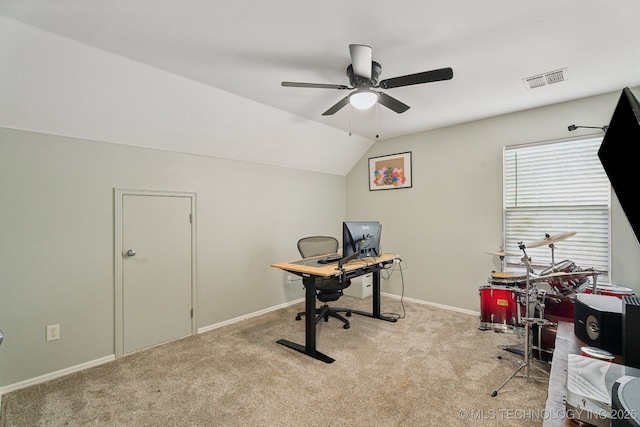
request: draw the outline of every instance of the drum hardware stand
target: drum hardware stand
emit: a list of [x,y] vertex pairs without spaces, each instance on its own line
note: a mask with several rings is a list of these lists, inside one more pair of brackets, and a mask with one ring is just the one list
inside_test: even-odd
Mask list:
[[[551,250],[551,265],[554,266],[555,266],[555,258],[554,254],[555,246],[553,243],[548,245]],[[550,235],[546,234],[547,237],[550,237],[548,236]]]
[[599,273],[595,271],[594,270],[593,278],[592,291],[594,295],[597,294],[597,278]]
[[[530,292],[530,298],[535,295],[535,299],[532,304],[535,306],[534,311],[534,317],[535,315],[535,310],[538,309],[539,317],[535,323],[540,323],[540,319],[544,319],[545,303],[546,298],[548,291],[543,289],[539,290],[532,286],[532,290]],[[506,351],[522,356],[524,356],[524,350],[521,349],[520,345],[511,346],[507,345],[505,346],[500,346],[500,348]],[[541,361],[542,359],[542,354],[543,350],[541,346],[542,338],[541,333],[542,329],[538,328],[538,344],[539,342],[538,355]],[[519,318],[519,324],[523,324],[522,323],[523,318]],[[524,337],[520,336],[523,340],[524,342]],[[554,323],[549,322],[550,325]],[[541,299],[544,302],[540,302]]]
[[526,256],[526,252],[525,255],[521,260],[521,261],[525,266],[527,270],[527,275],[529,275],[529,273],[535,273],[533,269],[534,268],[530,266],[531,258],[531,257]]
[[525,302],[525,316],[522,320],[524,324],[524,359],[517,368],[497,389],[492,392],[491,397],[497,396],[499,390],[513,378],[522,370],[523,374],[520,378],[533,379],[545,379],[543,378],[537,378],[530,376],[529,368],[533,366],[531,362],[531,333],[530,329],[532,324],[547,325],[554,324],[544,319],[531,318],[529,314],[530,309],[529,302],[529,297],[531,285],[530,278],[530,268],[529,259],[525,250],[525,245],[521,242],[519,242],[519,248],[523,251],[524,255],[523,260],[525,264],[527,272],[526,277]]

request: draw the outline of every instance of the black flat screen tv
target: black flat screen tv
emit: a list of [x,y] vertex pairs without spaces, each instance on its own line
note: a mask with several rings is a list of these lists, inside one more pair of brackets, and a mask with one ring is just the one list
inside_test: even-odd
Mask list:
[[638,183],[640,179],[640,156],[638,152],[640,148],[640,104],[629,88],[624,88],[618,102],[598,153],[598,156],[609,179],[612,187],[630,224],[638,242],[640,243],[640,203],[638,203]]

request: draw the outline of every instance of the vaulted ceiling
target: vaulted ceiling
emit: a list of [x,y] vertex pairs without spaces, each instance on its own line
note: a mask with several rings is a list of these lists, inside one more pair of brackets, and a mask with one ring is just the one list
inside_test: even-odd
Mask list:
[[[376,138],[384,139],[605,93],[640,85],[640,38],[637,33],[640,4],[637,0],[573,0],[528,2],[508,0],[321,1],[277,0],[268,1],[212,0],[4,0],[0,2],[0,81],[0,125],[106,141],[281,165],[345,175]],[[445,67],[452,67],[454,79],[385,90],[389,95],[412,107],[401,115],[381,105],[364,112],[347,107],[330,116],[321,114],[347,94],[343,90],[281,87],[281,81],[350,85],[345,70],[351,62],[348,45],[353,43],[371,46],[374,60],[382,65],[380,80]]]

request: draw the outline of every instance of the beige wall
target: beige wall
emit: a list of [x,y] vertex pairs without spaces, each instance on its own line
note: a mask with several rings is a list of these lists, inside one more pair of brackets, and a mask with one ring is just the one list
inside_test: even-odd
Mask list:
[[[346,177],[253,163],[167,152],[0,128],[0,325],[6,337],[0,349],[0,393],[3,388],[114,355],[114,188],[197,192],[197,326],[203,328],[302,298],[303,294],[299,281],[287,286],[284,272],[268,267],[271,262],[297,258],[295,243],[299,237],[310,233],[340,235],[340,223],[345,219],[382,221],[384,251],[399,253],[406,262],[404,296],[472,311],[479,311],[478,287],[485,284],[491,271],[499,269],[499,262],[483,252],[499,249],[502,239],[502,146],[566,138],[577,134],[566,131],[568,124],[603,125],[609,121],[619,93],[611,94],[431,131],[376,143]],[[615,197],[612,203],[612,282],[640,291],[640,248]],[[413,188],[370,192],[368,188],[368,157],[407,151],[413,152]],[[60,323],[62,340],[45,343],[45,325]],[[400,274],[383,283],[383,292],[403,293]]]
[[[283,272],[269,267],[271,263],[298,258],[296,239],[309,234],[339,234],[346,211],[346,177],[244,162],[167,152],[0,128],[0,327],[6,336],[0,348],[0,389],[5,386],[106,357],[114,354],[114,188],[197,192],[197,327],[203,328],[301,298],[304,294],[299,281],[287,285]],[[62,339],[45,343],[45,325],[60,324]]]
[[[479,312],[479,286],[486,285],[491,271],[500,269],[499,259],[483,252],[499,250],[502,240],[502,152],[503,146],[574,137],[583,131],[568,132],[567,125],[603,126],[609,122],[621,92],[610,94],[431,131],[376,143],[348,175],[348,196],[347,210],[349,219],[378,219],[383,222],[383,243],[385,251],[400,253],[407,264],[404,293],[408,297]],[[632,288],[640,293],[640,248],[614,194],[612,204],[611,275],[612,283]],[[412,151],[413,188],[368,192],[368,157]],[[397,274],[387,283],[383,283],[383,291],[399,294],[403,291]]]

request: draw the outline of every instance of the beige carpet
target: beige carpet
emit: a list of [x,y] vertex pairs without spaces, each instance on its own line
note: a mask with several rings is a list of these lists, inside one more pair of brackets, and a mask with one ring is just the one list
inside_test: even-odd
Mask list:
[[[139,352],[109,363],[42,384],[15,391],[2,397],[2,426],[315,426],[541,426],[547,391],[547,381],[516,377],[507,383],[494,398],[490,394],[514,372],[521,358],[498,347],[520,343],[516,335],[477,330],[478,317],[421,304],[405,302],[406,316],[395,324],[353,314],[350,329],[345,330],[336,319],[318,325],[318,350],[336,359],[332,365],[323,363],[276,343],[281,338],[304,344],[304,321],[294,321],[295,313],[304,307],[300,304],[198,335]],[[370,310],[371,300],[344,296],[339,306]],[[382,312],[405,313],[398,299],[382,298]],[[530,369],[531,375],[540,376],[537,369]]]

